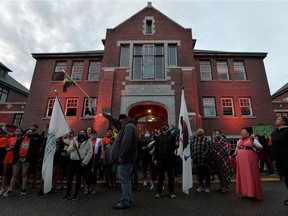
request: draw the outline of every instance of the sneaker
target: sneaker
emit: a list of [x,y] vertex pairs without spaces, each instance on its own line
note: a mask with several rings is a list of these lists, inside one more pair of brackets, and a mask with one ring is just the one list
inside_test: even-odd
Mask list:
[[96,194],[96,189],[94,189],[96,188],[92,189],[91,194],[94,195]]
[[210,189],[211,188],[207,187],[206,186],[205,193],[210,193]]
[[0,196],[2,196],[3,195],[5,191],[3,187],[0,191]]
[[65,201],[71,199],[71,195],[67,195],[67,194],[60,200]]
[[78,196],[76,195],[75,194],[72,198],[73,201],[77,201],[78,200]]
[[176,197],[176,195],[174,194],[172,194],[170,195],[171,199],[175,199]]
[[117,203],[117,204],[113,206],[113,209],[118,210],[130,208],[130,205],[128,204],[129,205],[125,204],[124,204],[120,202]]
[[203,191],[203,189],[200,185],[197,190],[198,193],[199,191],[199,193]]
[[143,184],[144,187],[147,187],[147,181],[144,181]]
[[55,193],[55,188],[51,188],[51,190],[46,194],[51,194]]
[[3,195],[4,198],[8,198],[8,197],[13,195],[13,191],[7,190]]
[[150,190],[151,192],[155,191],[155,186],[153,185],[150,186]]
[[284,201],[284,205],[288,205],[288,199],[287,199],[285,200]]
[[160,194],[159,193],[155,195],[155,198],[160,198]]
[[20,194],[20,196],[26,196],[26,190],[22,190]]
[[90,190],[86,189],[85,190],[83,194],[86,195],[90,194],[92,192]]

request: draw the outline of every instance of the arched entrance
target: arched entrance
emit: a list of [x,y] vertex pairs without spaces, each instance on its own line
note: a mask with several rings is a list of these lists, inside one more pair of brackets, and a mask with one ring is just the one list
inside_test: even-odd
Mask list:
[[138,104],[129,109],[128,116],[135,119],[137,123],[138,132],[138,136],[141,137],[146,132],[144,131],[148,131],[152,134],[156,133],[160,128],[163,123],[167,123],[168,121],[168,115],[167,110],[163,107],[159,105],[153,104]]

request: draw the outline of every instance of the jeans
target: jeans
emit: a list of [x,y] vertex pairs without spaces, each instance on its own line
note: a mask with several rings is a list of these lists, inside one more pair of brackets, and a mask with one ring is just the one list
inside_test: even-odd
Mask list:
[[125,163],[123,164],[117,164],[117,174],[119,179],[121,183],[122,191],[122,196],[120,200],[121,203],[125,205],[130,205],[131,200],[132,196],[131,185],[131,176],[133,168],[133,163]]
[[174,174],[173,170],[175,165],[175,163],[173,159],[167,159],[163,160],[159,160],[158,162],[159,170],[158,187],[158,193],[161,194],[163,189],[163,184],[165,176],[165,172],[167,171],[168,179],[168,192],[171,194],[175,193],[174,192]]

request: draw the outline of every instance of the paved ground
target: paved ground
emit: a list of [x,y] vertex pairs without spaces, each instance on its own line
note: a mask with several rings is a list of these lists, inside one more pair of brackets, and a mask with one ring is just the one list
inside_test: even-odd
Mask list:
[[[277,177],[271,178],[267,178],[264,174],[263,181],[264,200],[260,202],[247,199],[240,196],[235,193],[235,183],[231,184],[229,193],[223,194],[213,191],[209,194],[199,193],[196,192],[197,184],[192,188],[189,196],[181,192],[181,183],[176,183],[176,189],[177,199],[171,199],[167,196],[164,196],[159,199],[154,198],[155,192],[150,192],[148,187],[144,188],[140,191],[133,192],[133,201],[130,209],[122,210],[113,210],[111,205],[115,204],[120,195],[120,190],[113,191],[103,188],[100,184],[97,188],[97,194],[84,196],[81,193],[78,201],[61,201],[61,197],[65,196],[65,191],[58,190],[55,194],[41,196],[37,196],[38,190],[34,189],[27,189],[27,197],[19,197],[20,191],[15,191],[15,195],[9,198],[0,198],[0,215],[11,215],[16,216],[20,215],[37,216],[41,215],[46,216],[63,216],[110,215],[123,215],[127,216],[131,215],[135,216],[158,215],[198,215],[227,215],[231,216],[244,215],[261,215],[265,216],[271,215],[284,216],[288,215],[288,206],[283,206],[283,200],[288,196],[284,183],[279,181]],[[216,189],[218,185],[212,184],[212,190]]]

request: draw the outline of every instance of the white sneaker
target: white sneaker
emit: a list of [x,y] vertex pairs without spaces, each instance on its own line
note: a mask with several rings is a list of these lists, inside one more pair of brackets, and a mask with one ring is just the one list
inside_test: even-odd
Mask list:
[[152,184],[150,187],[150,191],[155,191],[155,186]]
[[4,198],[8,198],[8,197],[13,195],[13,191],[7,190],[3,195]]
[[20,196],[26,196],[26,191],[24,190],[22,190],[20,194]]

